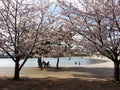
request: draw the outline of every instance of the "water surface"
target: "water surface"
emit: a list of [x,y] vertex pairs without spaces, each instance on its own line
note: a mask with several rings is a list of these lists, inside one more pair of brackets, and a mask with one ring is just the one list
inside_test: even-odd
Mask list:
[[[72,58],[68,57],[60,57],[59,67],[60,66],[73,66],[77,65],[75,66],[80,65],[84,65],[93,64],[105,62],[106,61],[100,60],[94,60],[85,58],[77,57],[70,57]],[[0,58],[0,67],[14,67],[14,63],[11,58]],[[29,58],[27,62],[25,63],[24,67],[38,67],[37,59],[38,60],[37,58]],[[56,66],[57,59],[55,58],[49,57],[51,58],[42,58],[42,60],[45,60],[43,61],[48,62],[49,61],[50,62],[50,66],[54,66],[52,67]],[[23,61],[22,59],[21,62]]]

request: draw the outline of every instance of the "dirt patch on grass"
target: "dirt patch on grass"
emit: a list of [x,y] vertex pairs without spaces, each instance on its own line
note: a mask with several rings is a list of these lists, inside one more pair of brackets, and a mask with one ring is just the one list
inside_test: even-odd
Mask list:
[[[111,79],[113,79],[113,71],[114,71],[113,67],[113,63],[111,62],[107,62],[105,63],[90,65],[80,65],[80,67],[67,67],[61,68],[58,70],[57,70],[54,68],[50,68],[42,70],[39,69],[41,68],[33,67],[25,67],[21,70],[20,75],[20,76],[22,79],[18,81],[14,81],[10,78],[14,76],[14,69],[12,66],[11,68],[7,67],[1,67],[0,70],[0,90],[120,90],[120,84],[119,82],[115,82]],[[23,77],[27,77],[28,78],[23,78]]]
[[[101,68],[97,67],[66,67],[58,69],[58,70],[54,68],[51,68],[40,70],[40,68],[34,67],[25,67],[21,70],[20,75],[20,77],[36,78],[45,78],[49,77],[64,78],[78,78],[82,79],[80,78],[89,79],[94,79],[92,78],[100,79],[113,78],[113,68],[107,67],[103,68],[105,67],[99,67]],[[0,76],[2,77],[4,76],[9,77],[13,77],[14,73],[14,68],[8,68],[4,67],[6,68],[0,68],[0,74],[1,72]]]

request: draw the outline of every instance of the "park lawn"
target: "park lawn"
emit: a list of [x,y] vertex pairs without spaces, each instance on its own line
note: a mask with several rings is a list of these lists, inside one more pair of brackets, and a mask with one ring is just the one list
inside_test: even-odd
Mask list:
[[115,82],[113,79],[113,63],[111,62],[105,62],[105,63],[90,65],[83,66],[77,67],[67,67],[61,68],[58,70],[57,70],[54,68],[50,68],[42,70],[39,69],[41,68],[33,67],[24,67],[21,72],[20,74],[21,80],[17,81],[13,81],[12,79],[14,71],[14,68],[12,67],[1,67],[0,70],[0,90],[120,90],[120,82]]

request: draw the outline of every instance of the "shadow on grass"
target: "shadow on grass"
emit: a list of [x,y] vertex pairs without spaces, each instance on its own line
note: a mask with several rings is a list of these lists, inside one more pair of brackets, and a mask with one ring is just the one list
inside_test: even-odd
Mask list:
[[112,81],[106,81],[96,80],[90,81],[86,80],[82,80],[75,78],[62,79],[54,78],[29,78],[28,80],[28,77],[26,81],[26,78],[24,81],[24,79],[21,81],[16,81],[18,82],[9,79],[7,78],[0,78],[0,90],[119,90],[120,87],[119,83],[116,83]]
[[[109,78],[113,77],[114,69],[112,68],[94,68],[80,67],[63,67],[58,69],[52,68],[48,68],[47,71],[54,72],[67,72],[65,71],[70,72],[78,72],[80,72],[76,74],[76,73],[75,74],[73,73],[73,76],[77,78],[78,77],[86,77],[90,76],[88,77],[102,78]],[[85,73],[83,74],[78,74],[80,73]]]

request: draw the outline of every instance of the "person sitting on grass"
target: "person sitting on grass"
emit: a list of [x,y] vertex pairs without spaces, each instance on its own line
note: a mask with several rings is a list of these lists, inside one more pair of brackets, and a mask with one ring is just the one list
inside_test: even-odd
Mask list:
[[44,68],[48,68],[49,66],[49,61],[46,63],[44,60],[43,63]]

